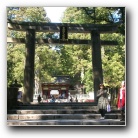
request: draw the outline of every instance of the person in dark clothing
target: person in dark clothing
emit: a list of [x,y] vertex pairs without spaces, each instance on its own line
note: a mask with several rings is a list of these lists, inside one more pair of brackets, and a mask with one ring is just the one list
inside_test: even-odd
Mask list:
[[39,104],[41,101],[41,96],[39,95],[37,99]]
[[102,84],[100,84],[100,88],[97,92],[98,104],[98,108],[101,115],[101,118],[99,119],[104,119],[105,117],[106,109],[107,111],[108,97],[107,90],[104,89],[104,85]]
[[54,96],[55,95],[52,95],[51,102],[54,103],[55,103],[55,99],[56,100]]
[[70,102],[73,102],[72,95],[70,98]]

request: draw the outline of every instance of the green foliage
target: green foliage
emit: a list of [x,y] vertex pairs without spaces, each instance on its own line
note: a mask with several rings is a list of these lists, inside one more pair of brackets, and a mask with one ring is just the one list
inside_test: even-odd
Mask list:
[[46,18],[46,12],[43,7],[8,7],[7,10],[7,15],[8,19],[10,19],[15,21],[19,21],[34,22],[50,22],[50,20],[47,16]]
[[[24,68],[25,62],[24,64],[25,58],[25,45],[17,44],[8,44],[7,47],[7,81],[8,85],[14,81],[16,78],[18,81],[18,82],[23,84],[24,76]],[[48,17],[46,17],[46,12],[43,7],[8,7],[7,10],[7,19],[13,20],[16,21],[41,22],[48,22],[50,21]],[[26,34],[26,32],[16,31],[12,31],[8,30],[7,32],[7,36],[9,37],[16,38],[25,38]],[[39,33],[38,36],[40,36],[43,34]]]
[[115,54],[109,59],[109,58],[110,57],[105,55],[102,61],[103,61],[103,66],[104,82],[108,84],[111,87],[115,87],[120,85],[120,81],[125,79],[125,68],[122,63],[123,62],[120,62],[122,57],[117,53],[113,53]]
[[24,73],[23,75],[24,70],[25,52],[25,45],[21,45],[17,44],[16,45],[10,44],[7,47],[7,79],[8,85],[12,83],[16,78],[18,81],[18,82],[23,84],[23,79]]

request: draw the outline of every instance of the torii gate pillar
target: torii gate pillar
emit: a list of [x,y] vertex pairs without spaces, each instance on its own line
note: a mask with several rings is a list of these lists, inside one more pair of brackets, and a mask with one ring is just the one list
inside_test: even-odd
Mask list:
[[96,94],[99,88],[99,84],[102,83],[103,83],[103,76],[102,67],[101,52],[101,45],[100,38],[100,34],[97,30],[93,30],[91,33],[92,47],[92,59],[93,71],[94,87],[94,98],[96,101]]
[[26,51],[25,55],[26,53],[25,62],[24,77],[24,88],[23,101],[24,103],[28,103],[33,102],[33,98],[34,82],[34,67],[35,51],[35,30],[33,29],[28,29],[26,32],[26,49],[25,53]]

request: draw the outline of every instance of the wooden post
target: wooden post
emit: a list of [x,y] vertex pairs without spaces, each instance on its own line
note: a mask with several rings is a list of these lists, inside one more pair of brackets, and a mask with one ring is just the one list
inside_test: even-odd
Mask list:
[[101,45],[100,38],[100,34],[97,30],[93,30],[91,33],[92,45],[92,59],[93,71],[94,87],[94,99],[96,99],[96,95],[99,88],[99,84],[102,83],[103,83],[103,76],[102,67],[101,52]]
[[28,29],[26,32],[26,59],[24,73],[24,89],[23,102],[27,102],[28,103],[33,102],[33,98],[34,86],[34,66],[35,50],[35,30],[31,29]]

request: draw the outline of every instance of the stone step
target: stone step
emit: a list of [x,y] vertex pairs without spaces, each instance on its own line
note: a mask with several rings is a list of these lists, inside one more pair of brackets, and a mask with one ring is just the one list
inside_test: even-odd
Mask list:
[[[71,119],[98,119],[102,116],[99,114],[8,114],[7,116],[7,120],[46,120],[61,119],[68,119],[66,120]],[[105,117],[105,119],[121,119],[121,115],[119,114],[106,114]]]
[[96,126],[105,125],[125,125],[125,121],[120,121],[120,116],[121,118],[120,111],[115,107],[111,107],[112,111],[108,113],[107,112],[104,120],[100,120],[101,115],[99,114],[97,106],[87,103],[44,103],[46,104],[42,103],[38,104],[39,103],[34,103],[30,104],[25,104],[19,105],[9,110],[7,110],[7,125],[10,126],[27,126],[25,125],[32,126],[47,126],[51,125],[55,126],[56,125],[60,126],[65,125],[75,125],[79,126],[84,125],[98,125]]
[[20,102],[20,105],[28,106],[31,105],[36,105],[40,106],[38,105],[45,106],[50,105],[63,106],[75,106],[73,105],[80,106],[78,105],[85,106],[97,106],[97,104],[92,102],[86,103],[87,102],[83,103],[82,102],[80,103],[72,102],[58,103],[40,103],[36,102],[38,103],[34,102],[30,102],[32,103],[25,103],[21,104]]
[[[99,113],[97,109],[93,110],[94,109],[48,109],[44,110],[40,109],[34,110],[35,109],[29,110],[24,110],[26,109],[22,110],[14,109],[12,110],[8,110],[7,113],[10,114],[85,114],[96,113],[94,114]],[[120,111],[118,110],[113,110],[109,113],[120,113]]]
[[10,110],[9,109],[8,114],[74,114],[78,113],[76,114],[81,113],[85,114],[92,113],[97,113],[98,111],[97,110],[87,109],[51,109],[41,110],[43,109],[37,110],[39,109],[35,110],[31,109],[33,110]]
[[[12,108],[15,109],[22,109],[23,110],[24,109],[26,110],[29,109],[27,110],[32,109],[89,109],[98,110],[98,107],[96,106],[89,106],[75,105],[56,105],[52,104],[54,105],[41,105],[43,106],[39,105],[22,105],[14,107]],[[117,108],[115,107],[111,107],[112,110],[117,110]]]
[[97,109],[97,106],[56,106],[52,105],[54,106],[46,105],[48,106],[44,105],[46,106],[35,105],[32,105],[28,106],[18,106],[13,108],[16,109]]
[[125,121],[121,121],[118,119],[106,119],[102,120],[98,119],[90,119],[92,120],[83,119],[79,120],[81,119],[67,119],[69,120],[64,119],[60,120],[62,119],[55,119],[53,120],[37,120],[29,121],[31,120],[27,121],[13,120],[8,120],[7,123],[8,126],[64,126],[62,125],[69,126],[76,126],[74,125],[79,126],[110,126],[108,125],[113,126],[125,126]]

